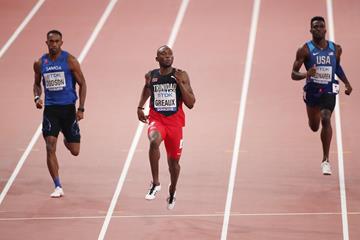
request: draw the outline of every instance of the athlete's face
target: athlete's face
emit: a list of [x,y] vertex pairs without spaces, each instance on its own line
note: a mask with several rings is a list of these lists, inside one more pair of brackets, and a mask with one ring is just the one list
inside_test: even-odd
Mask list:
[[52,33],[48,35],[46,43],[48,47],[49,53],[51,55],[55,55],[59,52],[61,51],[61,47],[63,43],[61,36],[58,34]]
[[316,20],[312,22],[311,30],[310,31],[314,39],[319,39],[325,38],[326,33],[326,29],[325,22],[324,22],[320,20]]
[[169,47],[165,46],[160,48],[159,49],[157,53],[156,61],[158,61],[160,66],[161,67],[166,68],[171,67],[174,59],[172,50]]

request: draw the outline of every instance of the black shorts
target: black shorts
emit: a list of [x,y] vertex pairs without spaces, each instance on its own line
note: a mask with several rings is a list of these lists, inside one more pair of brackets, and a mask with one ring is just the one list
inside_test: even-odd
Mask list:
[[44,137],[51,136],[58,137],[59,132],[62,132],[67,142],[74,143],[80,143],[80,131],[78,123],[76,119],[76,110],[75,105],[65,105],[61,106],[55,105],[50,106],[45,106],[44,113],[43,112],[42,132]]
[[321,95],[317,94],[312,94],[308,92],[304,92],[304,94],[303,98],[306,105],[310,107],[315,107],[317,106],[321,109],[319,110],[326,109],[327,109],[331,111],[331,112],[334,110],[336,102],[336,94],[328,93],[322,93]]

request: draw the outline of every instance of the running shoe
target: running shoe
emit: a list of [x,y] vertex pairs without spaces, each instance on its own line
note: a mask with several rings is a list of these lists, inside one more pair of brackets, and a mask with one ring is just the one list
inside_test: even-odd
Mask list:
[[161,185],[155,185],[152,183],[151,182],[149,190],[145,197],[146,200],[152,200],[156,198],[156,194],[161,190]]
[[[175,206],[176,200],[175,195],[176,197],[176,190],[172,195],[169,191],[169,196],[166,201],[167,201],[167,208],[168,210],[172,210]],[[170,186],[169,184],[169,188],[170,190]]]
[[321,163],[321,167],[323,175],[330,175],[332,174],[331,169],[330,163],[328,161],[324,161]]
[[53,193],[50,194],[51,198],[59,198],[63,196],[64,196],[64,192],[62,188],[60,187],[56,187]]

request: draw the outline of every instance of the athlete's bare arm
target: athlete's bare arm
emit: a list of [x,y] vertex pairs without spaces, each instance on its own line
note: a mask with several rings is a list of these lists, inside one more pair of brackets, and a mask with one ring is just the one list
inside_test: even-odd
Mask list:
[[139,121],[144,122],[142,123],[147,123],[148,116],[146,116],[143,110],[143,107],[147,100],[150,96],[151,95],[150,84],[151,76],[150,72],[149,72],[145,74],[145,84],[142,90],[142,91],[138,105],[137,112],[138,117]]
[[[341,70],[341,74],[337,74],[337,75],[339,78],[345,85],[346,91],[345,89],[345,94],[350,95],[352,91],[352,87],[345,74],[342,69]],[[341,66],[340,63],[341,59],[342,49],[340,45],[336,44],[336,57],[338,66],[341,68]]]
[[41,98],[40,98],[42,93],[41,80],[41,59],[38,59],[40,60],[34,62],[33,66],[34,72],[34,78],[33,91],[35,103],[37,108],[40,109],[43,107],[43,102]]
[[[69,54],[68,63],[71,71],[74,76],[76,81],[79,86],[79,108],[77,109],[84,109],[85,99],[86,99],[87,87],[84,75],[83,74],[79,63],[75,57]],[[83,119],[84,115],[84,112],[82,111],[77,111],[76,116],[77,114],[77,120],[79,120]]]
[[316,71],[315,67],[310,68],[306,73],[301,73],[300,70],[301,67],[307,58],[309,54],[309,52],[305,44],[302,47],[298,49],[296,54],[296,58],[294,62],[292,71],[291,78],[294,80],[301,80],[306,78],[310,76],[314,76],[316,72]]
[[195,97],[192,89],[190,84],[190,80],[188,75],[187,72],[179,69],[176,69],[175,73],[175,77],[177,82],[177,84],[179,87],[182,95],[182,99],[185,105],[190,109],[192,109],[195,103]]

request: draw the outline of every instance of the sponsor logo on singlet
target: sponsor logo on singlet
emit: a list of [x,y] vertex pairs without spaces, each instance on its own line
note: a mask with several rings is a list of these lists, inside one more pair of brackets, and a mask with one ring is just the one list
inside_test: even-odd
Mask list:
[[66,87],[65,75],[64,72],[53,72],[49,73],[44,73],[43,76],[44,76],[45,88],[50,91],[59,91],[63,90],[64,87]]
[[176,94],[176,87],[177,87],[176,83],[167,83],[163,84],[159,84],[153,85],[154,97],[154,108],[158,111],[176,111],[177,109]]

